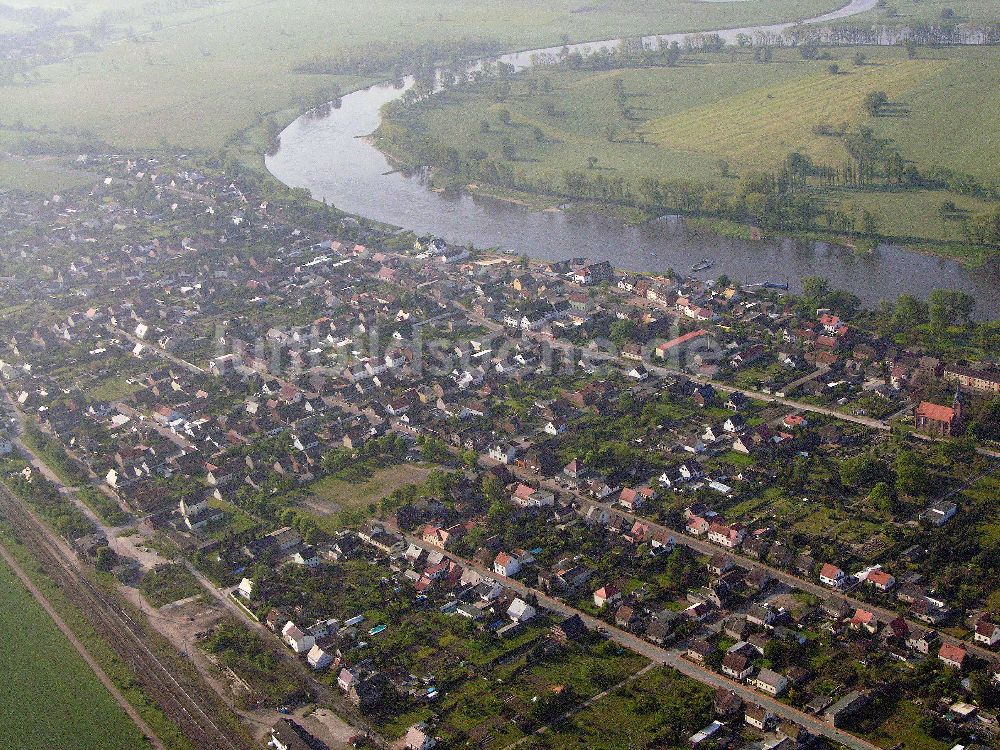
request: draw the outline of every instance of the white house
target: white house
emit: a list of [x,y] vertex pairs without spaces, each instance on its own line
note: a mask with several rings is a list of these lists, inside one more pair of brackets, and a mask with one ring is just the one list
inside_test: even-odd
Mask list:
[[505,552],[499,552],[494,559],[494,572],[499,575],[506,577],[513,577],[520,571],[521,567],[520,561],[517,557]]
[[250,600],[252,597],[256,585],[254,581],[244,577],[241,581],[237,588],[237,593],[245,599]]
[[995,646],[1000,640],[1000,626],[996,625],[985,618],[981,618],[976,625],[975,637],[975,641],[989,646]]
[[820,583],[835,588],[840,588],[844,584],[846,576],[843,570],[829,563],[825,563],[822,567],[819,576]]
[[285,643],[297,654],[308,653],[315,645],[315,638],[311,635],[305,633],[291,621],[286,624],[282,630],[282,637]]
[[753,685],[764,692],[774,696],[781,695],[786,689],[788,685],[788,681],[786,677],[770,669],[765,668],[760,670],[753,680]]
[[513,463],[516,457],[517,451],[514,445],[507,443],[497,443],[489,447],[489,454],[490,458],[506,465]]
[[534,618],[537,613],[537,609],[520,598],[515,599],[507,610],[507,615],[512,621],[521,623],[526,622]]
[[327,668],[333,661],[333,656],[315,644],[314,644],[307,654],[307,662],[314,670],[319,671]]

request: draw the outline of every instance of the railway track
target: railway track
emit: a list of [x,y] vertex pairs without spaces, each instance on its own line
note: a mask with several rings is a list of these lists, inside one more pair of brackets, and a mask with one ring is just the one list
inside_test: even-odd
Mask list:
[[6,487],[0,486],[0,511],[21,541],[70,600],[79,608],[96,630],[134,672],[137,680],[147,693],[176,724],[180,730],[198,750],[248,750],[251,746],[239,731],[217,721],[212,714],[219,710],[221,703],[203,687],[178,678],[148,646],[144,628],[134,621],[128,612],[92,582],[80,569],[75,555],[54,536]]

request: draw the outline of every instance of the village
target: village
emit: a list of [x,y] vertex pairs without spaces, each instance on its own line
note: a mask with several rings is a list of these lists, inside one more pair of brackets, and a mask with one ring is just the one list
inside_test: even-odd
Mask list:
[[[1000,560],[995,553],[1000,365],[988,360],[991,330],[970,321],[967,298],[941,297],[926,314],[880,316],[813,278],[798,296],[717,277],[639,276],[581,258],[544,262],[369,225],[302,201],[270,201],[252,180],[183,163],[111,156],[86,158],[86,169],[105,176],[94,186],[44,200],[0,196],[3,315],[0,360],[5,402],[0,467],[8,487],[151,616],[180,651],[188,647],[231,705],[266,724],[260,738],[279,750],[345,743],[403,747],[576,747],[608,732],[620,746],[761,748],[986,747],[1000,735]],[[906,340],[909,331],[937,320],[945,331],[972,330],[959,345]]]

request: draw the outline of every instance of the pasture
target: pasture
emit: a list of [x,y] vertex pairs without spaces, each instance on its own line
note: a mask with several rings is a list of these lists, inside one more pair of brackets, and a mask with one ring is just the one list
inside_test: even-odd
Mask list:
[[[755,62],[751,50],[685,54],[675,67],[647,67],[607,70],[540,67],[514,78],[507,93],[494,82],[453,90],[406,108],[398,121],[440,143],[455,147],[460,154],[479,151],[508,161],[518,176],[531,183],[560,186],[568,170],[619,178],[635,188],[645,178],[690,180],[714,185],[724,194],[739,190],[739,178],[752,170],[776,170],[790,153],[798,150],[820,164],[839,169],[851,160],[842,134],[865,126],[897,148],[904,159],[923,171],[940,166],[970,175],[987,184],[1000,183],[1000,165],[993,156],[1000,142],[1000,104],[990,93],[989,81],[1000,79],[1000,52],[993,48],[921,49],[913,60],[901,48],[865,48],[863,64],[855,62],[856,48],[823,49],[822,59],[806,60],[797,49],[776,49],[772,63]],[[984,200],[948,191],[824,186],[813,188],[830,208],[871,210],[885,235],[938,242],[958,239],[962,219],[990,208]],[[863,107],[866,94],[884,90],[891,105],[874,117]],[[945,200],[953,201],[956,209],[945,216],[939,209]]]
[[390,0],[319,2],[312,0],[204,0],[164,4],[136,0],[63,3],[56,0],[34,0],[47,8],[72,6],[67,22],[89,30],[100,24],[111,29],[97,50],[75,53],[63,61],[38,68],[35,81],[4,87],[4,122],[89,132],[119,147],[151,148],[166,144],[213,153],[225,147],[245,150],[259,161],[261,145],[252,130],[278,127],[306,108],[329,99],[338,86],[344,92],[368,81],[352,76],[295,74],[295,67],[315,57],[376,46],[380,49],[432,41],[441,45],[464,39],[494,40],[508,50],[560,43],[563,39],[586,40],[654,32],[692,31],[809,16],[842,5],[838,0],[751,0],[729,3],[694,3],[681,0],[598,0],[583,7],[575,0],[555,0],[542,6],[529,0],[504,2],[428,0],[403,4]]

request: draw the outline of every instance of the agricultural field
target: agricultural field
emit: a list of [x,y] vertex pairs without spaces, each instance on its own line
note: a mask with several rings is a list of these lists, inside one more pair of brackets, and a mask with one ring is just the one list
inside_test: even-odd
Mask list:
[[[775,50],[771,64],[755,62],[752,50],[684,54],[675,67],[645,67],[616,70],[575,69],[564,66],[535,69],[510,80],[509,91],[496,81],[446,92],[405,108],[394,122],[462,153],[479,152],[507,162],[521,182],[562,188],[567,171],[623,181],[635,191],[648,179],[688,180],[715,186],[722,195],[734,195],[747,172],[777,170],[792,151],[798,151],[819,165],[840,169],[851,160],[844,135],[866,126],[920,171],[942,166],[991,185],[1000,179],[1000,167],[991,155],[1000,137],[1000,104],[985,93],[1000,74],[1000,53],[994,48],[920,49],[913,59],[901,48],[832,48],[807,61],[798,50]],[[891,185],[815,185],[810,188],[826,207],[852,214],[869,210],[885,236],[941,242],[961,237],[961,220],[988,211],[990,201],[946,190],[906,189]],[[872,91],[884,91],[890,104],[875,117],[865,108],[864,99]],[[937,135],[945,129],[956,136],[943,141]],[[941,209],[946,200],[955,204],[948,212]]]
[[[151,148],[165,143],[215,153],[225,145],[255,148],[258,164],[264,145],[244,131],[263,127],[269,131],[335,94],[385,76],[390,70],[364,76],[294,73],[297,66],[318,57],[347,52],[358,54],[429,42],[444,46],[468,39],[491,40],[499,50],[557,44],[564,39],[581,40],[659,32],[692,31],[811,16],[843,4],[837,0],[751,0],[729,3],[691,3],[680,0],[598,0],[581,9],[576,0],[559,0],[545,5],[519,0],[500,5],[482,0],[458,4],[437,0],[401,5],[390,0],[318,3],[313,0],[231,0],[169,4],[130,2],[124,4],[102,1],[76,4],[66,23],[76,24],[102,40],[97,51],[74,54],[64,61],[39,67],[28,83],[5,87],[3,121],[8,124],[20,121],[29,127],[51,126],[57,133],[68,126],[122,147]],[[45,1],[44,7],[65,7],[65,3]]]
[[0,706],[0,747],[16,747],[25,750],[49,750],[56,747],[78,750],[133,750],[147,746],[140,733],[43,610],[5,564],[0,563],[0,628],[4,634],[4,647],[0,652],[0,666],[7,678]]

